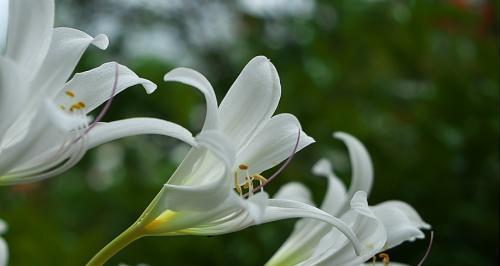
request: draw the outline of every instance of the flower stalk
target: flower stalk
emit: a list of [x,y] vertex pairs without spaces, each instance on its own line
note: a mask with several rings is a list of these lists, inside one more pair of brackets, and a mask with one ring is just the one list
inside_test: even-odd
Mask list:
[[134,241],[144,236],[144,228],[140,224],[136,222],[126,230],[109,243],[96,254],[85,266],[99,266],[103,265],[111,258],[124,248]]

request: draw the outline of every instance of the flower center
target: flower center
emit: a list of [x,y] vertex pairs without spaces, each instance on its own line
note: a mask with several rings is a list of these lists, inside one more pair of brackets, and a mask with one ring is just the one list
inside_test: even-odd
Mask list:
[[[261,175],[260,174],[256,174],[250,175],[248,170],[249,166],[248,164],[243,163],[238,166],[238,170],[234,172],[234,187],[239,194],[239,195],[243,197],[245,191],[245,194],[253,195],[254,191],[254,184],[253,186],[254,181],[258,181],[259,183],[260,190],[263,191],[263,184],[267,182],[267,179]],[[245,181],[242,183],[239,182],[239,172],[243,172],[243,173],[245,177]]]

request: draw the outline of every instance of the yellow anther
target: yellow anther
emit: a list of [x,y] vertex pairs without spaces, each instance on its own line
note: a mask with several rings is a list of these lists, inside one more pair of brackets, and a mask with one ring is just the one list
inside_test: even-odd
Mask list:
[[76,97],[75,96],[74,92],[70,91],[72,90],[67,90],[65,93],[66,95],[72,98]]
[[249,168],[248,164],[240,164],[239,167],[240,170],[247,170]]
[[383,264],[384,266],[388,266],[390,263],[390,259],[388,254],[386,253],[381,253],[378,255],[380,259],[382,259]]
[[60,105],[59,108],[63,110],[65,110],[65,109],[64,105]]
[[80,101],[81,102],[76,103],[71,106],[70,111],[82,109],[86,106],[85,103]]
[[73,104],[70,109],[70,111],[72,111],[77,110],[81,108],[78,104]]

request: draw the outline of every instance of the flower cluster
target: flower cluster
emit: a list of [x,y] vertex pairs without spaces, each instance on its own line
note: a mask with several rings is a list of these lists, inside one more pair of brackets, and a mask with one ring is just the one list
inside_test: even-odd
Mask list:
[[[320,209],[315,207],[306,188],[298,183],[286,184],[273,198],[264,190],[290,161],[293,155],[314,142],[302,129],[298,119],[290,113],[275,114],[281,94],[281,88],[278,72],[268,58],[261,56],[254,57],[243,69],[220,104],[209,81],[200,73],[188,68],[177,68],[164,75],[166,82],[180,82],[193,87],[203,94],[206,102],[206,117],[201,131],[195,134],[177,124],[165,120],[145,117],[108,122],[100,121],[116,94],[134,85],[140,84],[151,94],[157,85],[138,76],[131,70],[114,62],[106,63],[96,68],[70,76],[83,53],[90,44],[105,50],[109,40],[103,34],[93,37],[74,28],[53,28],[54,0],[10,0],[6,51],[0,55],[0,185],[9,185],[36,181],[59,174],[76,164],[87,150],[109,141],[133,135],[154,134],[172,137],[190,145],[191,149],[180,164],[136,222],[94,256],[87,265],[102,265],[115,254],[133,241],[144,236],[201,235],[217,235],[230,233],[252,226],[287,218],[305,218],[298,222],[292,234],[266,265],[354,265],[361,264],[383,251],[406,241],[424,237],[420,229],[429,227],[411,206],[399,201],[389,201],[370,207],[366,201],[374,178],[370,157],[361,143],[353,137],[342,132],[335,135],[345,142],[351,154],[353,177],[351,186],[348,191],[334,174],[328,162],[322,159],[314,168],[314,173],[327,177],[329,183],[327,195]],[[7,245],[0,237],[0,265],[6,265],[8,256]],[[282,167],[268,179],[261,173],[282,163]],[[88,113],[106,103],[98,117],[92,118]],[[7,229],[5,223],[0,219],[0,235]]]

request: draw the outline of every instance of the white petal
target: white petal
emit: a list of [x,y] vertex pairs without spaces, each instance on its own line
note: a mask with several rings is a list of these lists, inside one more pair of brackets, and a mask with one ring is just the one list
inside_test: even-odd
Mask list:
[[[24,153],[18,161],[17,165],[12,170],[12,172],[18,172],[23,171],[28,168],[32,168],[36,165],[45,164],[56,163],[55,155],[59,150],[59,152],[65,141],[68,142],[75,131],[85,127],[89,120],[86,116],[68,113],[59,109],[54,103],[47,99],[38,111],[39,112],[43,112],[48,118],[50,124],[38,133],[34,142]],[[66,158],[58,158],[62,160]]]
[[9,254],[8,253],[8,248],[6,243],[4,239],[0,237],[0,266],[7,266]]
[[259,56],[254,58],[247,64],[231,87],[220,105],[219,112],[220,125],[223,130],[227,134],[238,150],[246,144],[252,136],[272,115],[276,109],[280,98],[281,92],[279,77],[277,72],[270,60],[263,56]]
[[60,27],[53,29],[52,38],[47,55],[35,77],[32,84],[38,88],[34,92],[45,96],[54,97],[61,90],[73,71],[80,59],[82,55],[89,45],[93,44],[102,49],[106,48],[109,42],[107,37],[101,34],[94,38],[79,30],[71,28]]
[[[73,104],[80,102],[85,104],[83,110],[86,114],[110,98],[113,90],[113,86],[115,78],[116,67],[117,63],[109,62],[91,70],[84,72],[75,74],[73,78],[65,85],[64,90],[58,93],[55,100],[58,104],[69,110]],[[122,65],[118,64],[118,81],[114,96],[129,87],[140,84],[146,89],[147,93],[152,93],[156,88],[155,84],[145,79],[138,77],[133,71]],[[67,95],[68,91],[74,94],[73,98]]]
[[294,218],[312,218],[329,223],[333,227],[337,229],[351,241],[352,246],[357,254],[361,254],[363,249],[359,241],[354,232],[350,229],[348,225],[339,219],[328,214],[314,207],[297,201],[273,199],[269,199],[268,203],[268,207],[264,216],[264,222],[269,222],[283,219]]
[[386,233],[381,221],[375,216],[368,206],[365,191],[360,191],[355,193],[351,201],[351,210],[341,217],[342,220],[349,225],[363,246],[363,252],[360,256],[355,254],[349,244],[349,241],[337,231],[333,230],[322,239],[316,248],[315,252],[311,258],[301,263],[301,265],[353,265],[353,262],[357,264],[364,262],[380,251],[384,246],[386,239]]
[[[19,114],[23,109],[27,96],[26,89],[26,83],[22,75],[21,71],[15,63],[7,58],[0,57],[0,140],[2,139],[9,127],[13,124],[15,120],[19,118]],[[2,141],[0,141],[0,145],[2,145]]]
[[280,187],[280,188],[273,197],[275,199],[284,199],[297,201],[305,203],[310,205],[314,205],[309,189],[302,184],[303,183],[295,182],[290,182]]
[[228,141],[225,135],[217,131],[206,130],[196,137],[199,149],[206,149],[219,160],[218,164],[212,164],[213,172],[207,174],[207,178],[211,178],[206,184],[178,185],[169,181],[164,187],[164,197],[161,209],[169,209],[175,211],[205,211],[211,209],[225,201],[229,193],[234,193],[231,189],[231,179],[235,153],[234,148]]
[[[351,162],[352,174],[352,180],[347,194],[347,198],[351,198],[358,191],[364,191],[368,194],[370,193],[373,181],[373,166],[369,155],[366,149],[362,143],[358,140],[352,136],[346,133],[340,132],[336,132],[333,136],[343,141],[347,147],[349,152]],[[341,212],[348,209],[347,203],[341,210]]]
[[[329,224],[313,219],[304,219],[298,220],[293,231],[287,239],[269,261],[266,265],[294,265],[310,257],[313,253],[315,248],[323,236],[333,229]],[[292,182],[282,186],[274,198],[281,199],[288,199],[306,203],[310,205],[314,205],[311,198],[309,190],[300,183]]]
[[26,68],[35,73],[45,57],[49,46],[52,31],[54,16],[54,0],[41,0],[37,1],[25,0],[15,0],[10,2],[9,7],[9,16],[7,40],[5,56],[12,59],[20,64],[22,68]]
[[336,177],[332,170],[331,165],[329,161],[325,159],[320,159],[313,167],[313,174],[320,175],[326,177],[328,180],[328,188],[321,207],[322,210],[335,216],[341,214],[340,211],[348,202],[345,186],[340,179]]
[[403,212],[406,216],[411,221],[413,225],[419,228],[428,229],[432,227],[422,219],[418,213],[412,206],[407,203],[402,201],[392,200],[390,201],[386,201],[376,205],[376,207],[380,207],[384,206],[396,208]]
[[217,128],[218,124],[217,105],[217,101],[215,93],[210,83],[203,75],[196,71],[188,68],[177,68],[165,74],[164,79],[166,81],[174,81],[183,83],[194,87],[204,94],[205,99],[207,107],[206,116],[204,124],[203,129],[213,129]]
[[405,213],[398,208],[390,205],[376,205],[378,206],[372,207],[373,211],[378,218],[382,221],[387,232],[387,239],[386,248],[389,249],[398,245],[405,241],[413,241],[418,238],[421,239],[426,236],[420,231],[418,227],[413,224]]
[[90,130],[89,135],[89,149],[100,145],[107,142],[126,137],[131,136],[149,134],[154,134],[168,136],[178,139],[190,145],[194,146],[195,142],[194,138],[188,130],[177,124],[164,120],[152,118],[131,118],[129,119],[119,120],[107,123],[100,123]]
[[[187,210],[176,212],[169,210],[164,212],[153,221],[146,220],[149,225],[145,227],[148,234],[153,235],[217,235],[229,233],[241,230],[256,223],[246,208],[242,208],[238,201],[242,199],[234,193],[228,193],[225,201],[207,209],[199,211],[189,211]],[[162,223],[162,216],[167,219]],[[206,198],[210,200],[210,195]]]
[[254,195],[249,197],[249,198],[245,200],[246,199],[239,198],[243,208],[247,211],[255,224],[260,224],[262,221],[269,197],[267,193],[265,192],[261,192]]
[[238,153],[238,164],[244,163],[250,165],[248,170],[250,174],[260,173],[280,163],[292,155],[300,131],[300,135],[299,144],[295,152],[297,152],[315,141],[301,130],[300,122],[292,114],[280,114],[271,118],[254,136],[251,143]]
[[30,125],[26,135],[23,139],[23,141],[18,142],[14,145],[8,147],[2,151],[2,155],[0,158],[0,185],[5,184],[6,180],[7,182],[5,175],[9,170],[14,168],[22,162],[21,158],[22,159],[31,148],[35,145],[38,140],[38,138],[41,134],[46,128],[51,126],[52,120],[50,116],[48,115],[50,107],[46,101],[41,107],[40,111],[37,112],[35,117]]
[[[86,129],[81,130],[72,135],[63,130],[58,130],[58,126],[46,128],[42,134],[38,136],[38,140],[24,156],[24,163],[13,169],[12,172],[19,173],[26,173],[27,169],[43,169],[43,165],[54,165],[72,156],[72,152],[61,153],[63,145],[69,145],[74,146],[74,152],[84,152],[89,149],[114,140],[130,136],[148,134],[155,134],[173,137],[194,146],[195,141],[190,132],[184,128],[176,124],[163,120],[151,118],[132,118],[105,123],[100,123],[93,128],[86,135],[81,135]],[[33,178],[25,178],[24,181],[33,181]],[[37,171],[31,170],[34,175]],[[85,146],[79,147],[83,144]]]

